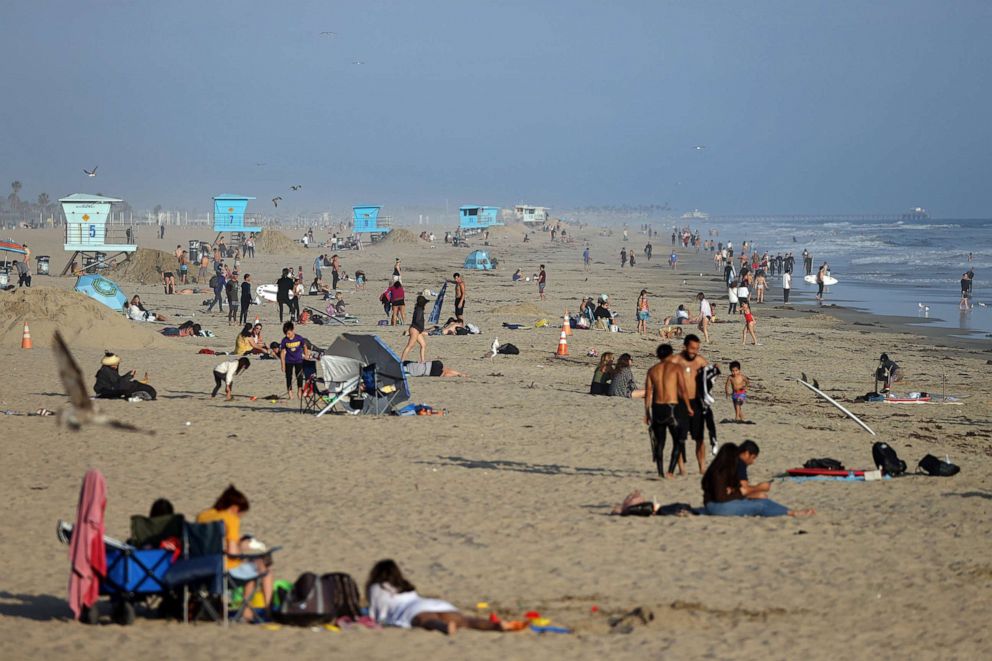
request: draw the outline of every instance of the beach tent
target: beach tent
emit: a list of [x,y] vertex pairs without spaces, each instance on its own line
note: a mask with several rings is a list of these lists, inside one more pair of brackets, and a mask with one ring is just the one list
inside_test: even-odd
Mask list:
[[476,250],[469,254],[464,263],[464,268],[475,270],[492,270],[493,267],[486,251]]
[[[375,335],[344,333],[335,340],[324,353],[320,360],[325,382],[364,384],[365,402],[362,412],[369,414],[383,414],[391,412],[394,406],[409,399],[410,393],[406,375],[399,358],[388,345]],[[336,398],[317,415],[324,413],[336,402]]]
[[98,274],[86,274],[78,278],[74,287],[75,291],[82,293],[110,308],[118,312],[123,311],[123,305],[128,299],[117,283]]

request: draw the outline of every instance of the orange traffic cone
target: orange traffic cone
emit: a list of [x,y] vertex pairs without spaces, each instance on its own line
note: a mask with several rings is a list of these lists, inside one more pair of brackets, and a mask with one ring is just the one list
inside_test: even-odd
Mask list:
[[32,349],[33,347],[29,327],[27,321],[24,324],[21,346],[22,349]]
[[570,322],[568,313],[567,308],[564,312],[563,321],[563,329],[566,336],[572,336],[572,330],[570,326]]
[[556,351],[557,356],[568,356],[568,348],[566,334],[564,327],[561,332],[559,344]]
[[260,317],[256,314],[254,321],[254,325],[259,325],[260,323]]

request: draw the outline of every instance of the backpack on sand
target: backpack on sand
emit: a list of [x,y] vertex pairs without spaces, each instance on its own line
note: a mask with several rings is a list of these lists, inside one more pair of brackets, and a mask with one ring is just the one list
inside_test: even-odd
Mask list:
[[924,472],[928,475],[933,476],[947,477],[955,475],[960,472],[960,467],[947,461],[942,460],[931,454],[927,454],[920,461],[918,465],[918,471]]
[[326,573],[319,577],[314,572],[305,572],[298,577],[291,590],[280,589],[279,594],[280,607],[272,614],[276,621],[287,625],[306,626],[331,622],[343,616],[357,619],[360,613],[360,603],[357,585],[350,575],[343,573]]
[[906,473],[907,467],[906,463],[899,458],[894,449],[884,442],[876,442],[872,448],[872,453],[874,465],[882,470],[883,473],[892,476],[897,476]]
[[844,465],[838,460],[830,458],[812,458],[804,463],[803,467],[809,469],[845,470]]
[[497,352],[498,354],[507,355],[519,355],[519,349],[515,345],[508,343],[502,344],[498,347]]

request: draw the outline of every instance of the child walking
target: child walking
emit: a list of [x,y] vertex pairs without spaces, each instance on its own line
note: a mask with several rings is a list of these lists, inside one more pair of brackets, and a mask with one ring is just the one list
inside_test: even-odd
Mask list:
[[741,365],[739,361],[732,361],[729,365],[731,372],[726,381],[725,386],[725,394],[732,399],[735,413],[735,422],[745,422],[742,410],[747,397],[747,390],[749,386],[749,379],[741,370]]

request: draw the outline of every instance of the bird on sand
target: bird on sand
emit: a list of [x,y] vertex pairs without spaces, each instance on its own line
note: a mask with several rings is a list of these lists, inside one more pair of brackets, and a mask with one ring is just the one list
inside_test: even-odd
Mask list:
[[801,372],[802,381],[809,382],[809,380],[805,372]]
[[304,186],[300,185],[291,185],[291,190],[296,191],[300,190]]
[[97,170],[98,166],[94,166],[91,170],[86,170],[84,167],[83,172],[89,177],[95,177],[96,175]]
[[283,199],[281,196],[277,196],[271,199],[275,207],[278,207],[278,202],[282,200]]
[[99,410],[95,402],[89,397],[80,367],[72,355],[60,332],[55,331],[53,348],[60,378],[71,402],[58,412],[57,419],[59,425],[64,425],[73,430],[78,430],[87,424],[101,425],[124,431],[145,433],[152,435],[154,431],[140,429],[132,425],[110,418]]

